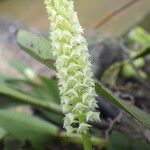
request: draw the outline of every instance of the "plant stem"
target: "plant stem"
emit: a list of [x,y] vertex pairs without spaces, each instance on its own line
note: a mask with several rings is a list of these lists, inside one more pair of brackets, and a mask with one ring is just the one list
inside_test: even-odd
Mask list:
[[84,150],[92,150],[92,143],[89,135],[89,131],[86,132],[88,133],[81,133],[83,143],[84,147]]
[[[84,146],[84,150],[92,150],[92,145],[89,133],[89,131],[87,128],[86,132],[82,132],[81,134],[82,140]],[[81,123],[85,123],[86,122],[86,118],[85,115],[81,114],[80,113],[79,122]]]
[[[79,135],[75,134],[71,134],[69,137],[69,139],[67,133],[67,132],[62,131],[62,132],[59,133],[58,137],[59,137],[65,142],[70,142],[78,144],[82,144],[83,142],[82,141],[82,137]],[[106,148],[108,144],[108,141],[105,139],[100,138],[96,137],[92,137],[91,139],[91,143],[95,146],[97,146],[101,148]]]
[[125,10],[140,0],[132,0],[122,6],[118,8],[109,14],[100,21],[95,27],[97,30],[99,28],[106,23],[115,16],[121,12]]

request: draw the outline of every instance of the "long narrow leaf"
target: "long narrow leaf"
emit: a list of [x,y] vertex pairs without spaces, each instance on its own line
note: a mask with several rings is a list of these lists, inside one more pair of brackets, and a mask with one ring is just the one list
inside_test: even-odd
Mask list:
[[40,149],[41,145],[43,146],[51,140],[51,136],[56,136],[58,132],[58,128],[55,126],[51,124],[41,120],[35,117],[24,114],[18,113],[17,112],[0,110],[0,127],[1,127],[16,138],[20,140],[26,140],[30,141],[35,149]]
[[145,126],[145,127],[150,129],[150,115],[146,113],[138,108],[134,106],[133,105],[121,100],[113,95],[112,92],[105,87],[101,84],[97,82],[96,83],[96,90],[97,94],[108,100],[113,104],[120,108],[121,109],[126,111],[127,112],[133,117]]
[[61,109],[60,106],[54,103],[50,102],[47,99],[47,103],[46,101],[42,101],[36,98],[34,98],[25,94],[22,93],[10,88],[4,84],[1,84],[0,87],[0,93],[6,95],[16,98],[19,101],[26,104],[30,104],[34,106],[42,108],[47,110],[51,110],[56,112],[61,113]]

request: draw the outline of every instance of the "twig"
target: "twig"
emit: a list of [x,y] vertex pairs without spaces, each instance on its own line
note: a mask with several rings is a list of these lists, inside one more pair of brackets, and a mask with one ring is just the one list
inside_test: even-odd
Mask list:
[[123,111],[121,111],[118,116],[114,119],[112,121],[110,118],[110,124],[108,130],[107,128],[105,135],[106,133],[106,139],[108,139],[110,131],[113,129],[114,125],[118,122],[120,122],[121,119],[123,114]]
[[94,28],[97,29],[99,28],[111,19],[116,15],[123,11],[134,4],[140,0],[133,0],[120,7],[115,10],[102,19]]

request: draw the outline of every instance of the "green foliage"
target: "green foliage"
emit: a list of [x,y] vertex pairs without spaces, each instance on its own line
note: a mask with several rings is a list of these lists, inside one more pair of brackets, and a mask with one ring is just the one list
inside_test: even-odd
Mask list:
[[[1,105],[0,110],[0,139],[3,139],[7,134],[11,134],[13,137],[23,141],[28,140],[30,141],[35,149],[42,148],[48,142],[59,134],[57,132],[59,128],[50,122],[54,122],[62,127],[63,117],[62,112],[60,108],[60,98],[58,90],[58,85],[57,80],[47,78],[39,75],[31,68],[23,64],[14,61],[10,63],[16,70],[20,72],[23,77],[22,79],[13,79],[8,76],[0,75],[0,101]],[[51,47],[50,43],[45,39],[41,37],[37,36],[25,31],[19,31],[17,35],[17,39],[23,50],[39,61],[43,63],[50,68],[55,70],[54,63],[54,59],[50,51]],[[150,129],[150,117],[149,115],[133,105],[121,100],[117,97],[110,91],[101,84],[95,81],[96,87],[95,87],[97,94],[109,101],[116,106],[130,114],[134,118],[143,124],[145,127]],[[23,105],[30,105],[35,108],[46,118],[50,121],[49,123],[35,117],[11,111],[9,109]],[[104,81],[109,81],[112,85],[116,84],[117,77],[119,73],[122,66],[130,60],[126,60],[123,62],[114,64],[105,72],[105,76]],[[131,146],[126,139],[117,134],[113,134],[111,138],[111,147],[109,147],[109,150],[117,149],[122,146],[117,145],[118,147],[116,148],[116,144],[114,141],[114,137],[116,137],[115,142],[119,139],[121,145],[121,138],[128,146],[127,150]],[[143,57],[150,53],[149,46],[131,58],[134,60]],[[96,143],[96,145],[101,145],[106,146],[107,142],[104,140],[94,138],[93,143]],[[81,143],[81,138],[76,135],[73,135],[72,141],[79,143]],[[68,139],[66,133],[64,134],[60,134],[64,139]],[[134,147],[140,143],[130,140],[131,141],[137,144],[131,144],[135,146]],[[145,143],[143,146],[142,144],[138,146],[142,146],[145,147]],[[30,69],[30,72],[25,71]],[[24,90],[25,88],[30,90]],[[42,144],[42,147],[38,146]],[[32,74],[34,76],[29,76]]]
[[142,50],[137,53],[133,58],[134,59],[135,59],[146,56],[146,55],[150,54],[150,34],[144,30],[144,29],[140,27],[137,27],[133,29],[129,34],[129,38],[136,43],[143,47]]
[[12,109],[19,106],[24,105],[24,104],[17,102],[16,103],[16,99],[8,96],[9,95],[1,95],[0,93],[0,109]]
[[113,64],[106,70],[105,70],[102,76],[101,81],[105,82],[103,83],[108,83],[113,86],[115,86],[117,81],[118,75],[120,71],[122,64],[123,63],[118,62]]
[[58,129],[57,127],[53,125],[35,117],[24,114],[19,113],[11,111],[0,110],[0,126],[16,138],[24,141],[27,140],[31,141],[32,144],[35,149],[41,149],[44,145],[50,141],[51,137],[52,136],[57,135]]
[[31,149],[32,146],[28,144],[28,146],[25,147],[26,146],[24,145],[27,145],[26,142],[22,142],[21,140],[15,139],[15,138],[11,136],[8,136],[4,138],[3,142],[3,146],[4,148],[2,149],[7,150],[22,150],[24,147],[26,148],[24,149],[26,150],[33,150],[33,148]]
[[54,59],[52,53],[53,52],[49,50],[53,48],[51,48],[51,45],[49,41],[41,37],[35,35],[29,32],[21,30],[17,34],[17,40],[20,45],[23,49],[23,50],[29,54],[34,58],[41,62],[49,67],[54,69],[55,68],[54,65]]
[[59,106],[60,105],[54,104],[56,103],[51,103],[47,101],[46,103],[46,101],[42,101],[38,99],[25,94],[13,89],[9,87],[4,84],[1,84],[0,87],[0,93],[6,95],[7,95],[14,98],[20,102],[27,104],[32,104],[34,106],[43,108],[47,110],[52,110],[57,112],[61,112],[61,110]]
[[98,82],[96,82],[96,90],[97,94],[108,100],[113,104],[120,108],[121,109],[127,112],[134,118],[141,123],[147,128],[150,129],[150,115],[146,113],[138,108],[134,106],[133,105],[121,100],[115,96],[114,97],[113,93],[101,84]]
[[0,142],[7,134],[7,133],[4,129],[0,127]]
[[[148,75],[143,71],[138,69],[135,65],[133,66],[134,65],[132,65],[129,63],[125,63],[125,64],[122,69],[122,75],[127,79],[136,79],[140,78],[144,80],[148,79]],[[135,64],[137,62],[132,62]],[[136,69],[133,67],[135,66],[136,68]]]
[[[133,57],[133,59],[137,59],[145,56],[150,54],[150,45],[148,46],[146,46],[139,52]],[[149,43],[150,43],[150,42],[149,41]]]
[[150,149],[150,145],[147,144],[139,140],[135,140],[131,138],[126,135],[119,133],[121,132],[113,131],[111,135],[109,144],[108,149],[109,150],[148,150]]
[[106,70],[105,71],[102,76],[101,79],[104,83],[107,83],[113,86],[117,85],[116,84],[119,73],[121,71],[122,76],[127,79],[132,79],[136,80],[140,78],[144,80],[146,80],[148,79],[148,75],[140,68],[143,68],[145,66],[145,62],[144,57],[150,54],[150,34],[148,33],[143,29],[139,27],[137,27],[130,32],[129,37],[129,38],[137,44],[141,45],[142,48],[137,52],[133,51],[130,51],[129,54],[130,58],[124,60],[120,62],[115,63],[113,64]]
[[[110,101],[115,105],[120,108],[126,111],[130,114],[136,119],[142,123],[145,127],[150,128],[150,122],[149,115],[145,113],[136,107],[125,102],[120,100],[114,96],[113,95],[113,94],[108,91],[103,85],[98,85],[98,83],[96,83],[96,90],[98,93],[99,94]],[[119,64],[118,66],[118,64],[114,67],[112,68],[117,68],[117,67],[122,65]],[[115,72],[118,72],[118,69],[116,69],[117,71]],[[27,38],[30,39],[30,37]],[[30,49],[31,51],[33,50],[31,49]],[[136,57],[135,55],[134,57]]]
[[133,29],[129,34],[129,38],[133,40],[134,42],[139,43],[139,44],[144,46],[149,45],[150,45],[150,34],[144,30],[144,29],[140,27],[137,27]]

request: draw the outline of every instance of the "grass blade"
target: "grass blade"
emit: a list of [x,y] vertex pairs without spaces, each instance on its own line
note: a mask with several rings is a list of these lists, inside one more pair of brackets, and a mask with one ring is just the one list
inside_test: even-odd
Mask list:
[[113,93],[101,84],[98,82],[96,82],[96,88],[95,86],[97,94],[101,96],[109,101],[113,104],[115,105],[121,109],[127,112],[134,118],[144,125],[146,128],[150,129],[150,115],[146,113],[138,108],[126,102],[121,100],[113,95]]

